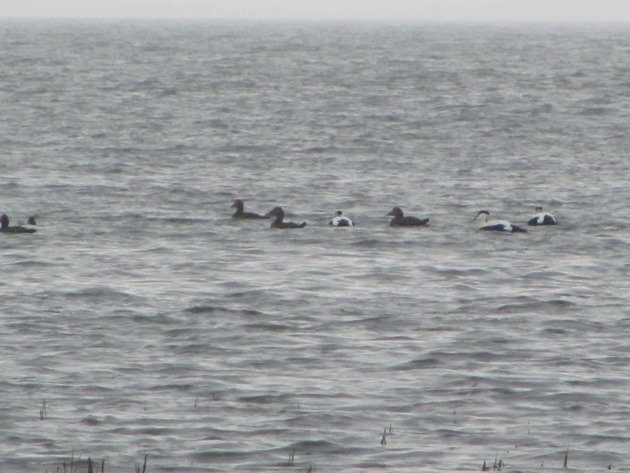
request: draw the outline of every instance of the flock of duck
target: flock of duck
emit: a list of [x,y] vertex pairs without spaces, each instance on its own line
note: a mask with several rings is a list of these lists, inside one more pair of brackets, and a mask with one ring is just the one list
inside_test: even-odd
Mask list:
[[29,217],[28,222],[28,227],[18,225],[16,226],[11,226],[10,224],[9,217],[5,214],[0,215],[0,233],[35,233],[37,229],[33,228],[36,224],[36,220],[33,216]]
[[[244,210],[244,202],[240,199],[236,199],[231,206],[237,210],[232,214],[232,219],[268,219],[275,216],[270,228],[290,229],[295,228],[304,228],[307,224],[306,222],[298,223],[284,221],[285,213],[282,207],[275,207],[270,211],[263,215]],[[512,224],[508,221],[491,219],[489,211],[481,209],[473,219],[477,224],[479,230],[507,232],[518,232],[527,233],[526,229]],[[385,216],[391,216],[390,226],[412,227],[425,226],[429,223],[429,218],[419,218],[405,215],[400,207],[395,207]],[[0,233],[35,233],[36,222],[34,217],[29,217],[27,226],[11,226],[7,214],[2,214],[0,218]],[[552,214],[544,212],[542,207],[536,207],[536,213],[527,221],[528,225],[557,225],[557,220]],[[342,211],[337,211],[329,222],[329,226],[340,227],[353,227],[354,223],[352,219],[344,215]]]
[[[262,215],[244,210],[244,202],[240,199],[235,199],[231,207],[237,209],[232,215],[232,219],[267,219],[275,216],[270,228],[281,228],[285,229],[304,228],[307,224],[306,222],[298,223],[284,221],[285,213],[282,207],[276,207],[267,213]],[[489,211],[481,209],[473,219],[477,224],[479,230],[495,231],[516,233],[517,232],[526,233],[527,229],[512,224],[508,221],[491,219]],[[400,207],[395,207],[385,216],[392,216],[389,225],[406,227],[423,226],[429,224],[429,218],[419,218],[405,215]],[[531,226],[542,225],[557,225],[557,220],[552,214],[544,212],[542,207],[536,207],[536,213],[530,217],[527,223]],[[329,222],[329,226],[342,227],[354,227],[354,222],[341,211],[337,211]]]

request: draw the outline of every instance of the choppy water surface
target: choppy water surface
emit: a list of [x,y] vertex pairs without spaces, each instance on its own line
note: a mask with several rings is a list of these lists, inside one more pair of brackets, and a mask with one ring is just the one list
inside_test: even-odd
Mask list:
[[[629,213],[630,34],[626,28],[517,28],[354,25],[113,24],[13,23],[0,28],[0,208],[16,223],[35,213],[39,230],[33,236],[1,235],[0,469],[4,472],[49,472],[72,458],[106,460],[106,471],[129,471],[147,455],[149,472],[266,471],[475,471],[501,457],[507,471],[561,470],[565,451],[573,470],[630,470]],[[555,213],[561,225],[514,235],[474,231],[470,220],[480,208],[522,225],[537,204]],[[291,220],[309,222],[303,231],[274,231],[267,221],[233,222],[229,206],[236,196],[246,200],[247,209],[262,212],[282,204]],[[418,229],[390,229],[386,213],[396,204],[412,215],[432,218],[430,227]],[[331,229],[326,223],[338,208],[357,220],[355,229]]]

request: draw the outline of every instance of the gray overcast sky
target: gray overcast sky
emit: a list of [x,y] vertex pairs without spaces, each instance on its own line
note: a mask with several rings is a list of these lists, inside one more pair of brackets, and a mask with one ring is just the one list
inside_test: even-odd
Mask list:
[[237,19],[326,20],[330,19],[349,20],[457,21],[480,21],[519,22],[523,21],[562,22],[619,22],[630,23],[630,0],[0,0],[0,18],[23,17],[68,18],[177,18],[200,19]]

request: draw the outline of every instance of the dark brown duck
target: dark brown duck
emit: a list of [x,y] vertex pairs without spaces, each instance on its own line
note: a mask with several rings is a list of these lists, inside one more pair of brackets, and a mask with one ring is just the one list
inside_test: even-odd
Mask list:
[[0,232],[7,233],[35,233],[36,229],[32,228],[28,228],[20,226],[10,226],[9,222],[9,218],[6,214],[2,214],[0,218]]
[[264,219],[268,218],[267,216],[258,214],[253,212],[248,212],[244,211],[244,202],[240,199],[235,199],[231,207],[237,210],[232,214],[232,218],[237,219]]
[[429,223],[429,218],[421,219],[411,216],[404,216],[403,211],[399,207],[395,207],[385,216],[394,216],[390,222],[389,226],[423,226]]
[[275,216],[275,220],[271,223],[271,228],[281,228],[285,229],[298,228],[304,228],[307,224],[305,221],[300,224],[292,222],[284,222],[284,218],[285,214],[282,207],[276,207],[266,214],[267,217]]

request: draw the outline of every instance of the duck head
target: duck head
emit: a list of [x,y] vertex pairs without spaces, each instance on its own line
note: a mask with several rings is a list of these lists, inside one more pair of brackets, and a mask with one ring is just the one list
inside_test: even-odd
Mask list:
[[477,220],[478,219],[483,222],[486,222],[489,218],[490,213],[486,210],[480,210],[473,219],[473,221]]
[[397,219],[403,218],[403,212],[399,207],[395,207],[385,216],[392,216]]
[[276,206],[278,207],[275,207],[264,216],[269,217],[275,216],[277,220],[282,220],[284,217],[284,211],[282,207]]

